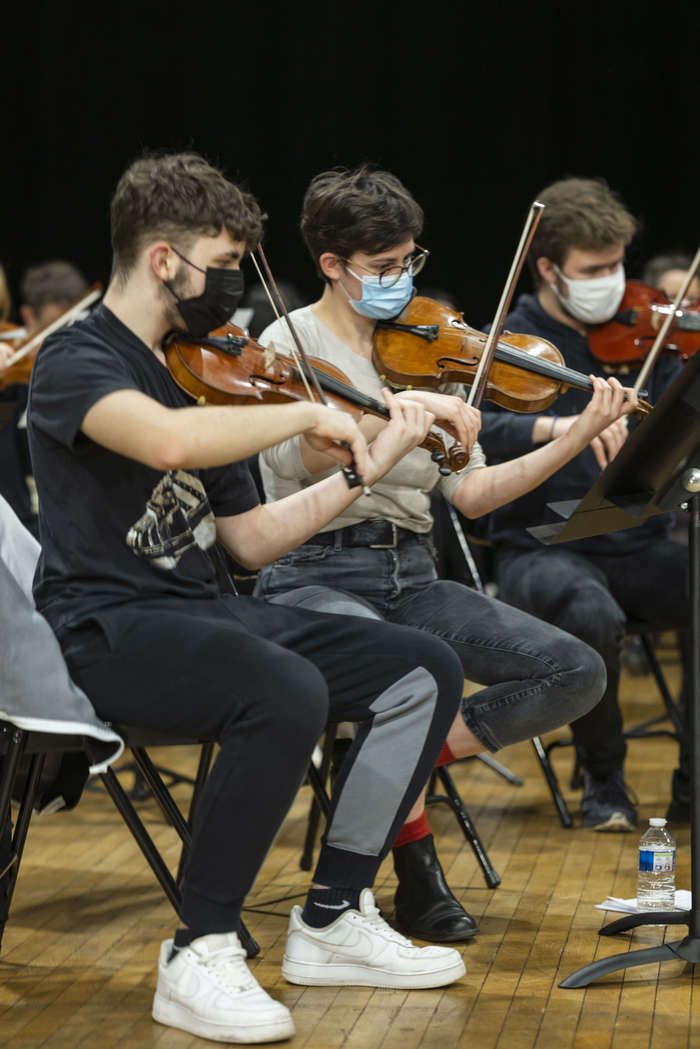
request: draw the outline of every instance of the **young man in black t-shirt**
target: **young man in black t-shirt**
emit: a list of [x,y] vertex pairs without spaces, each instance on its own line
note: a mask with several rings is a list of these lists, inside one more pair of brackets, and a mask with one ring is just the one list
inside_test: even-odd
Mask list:
[[116,724],[155,727],[181,737],[216,739],[221,747],[198,810],[183,888],[183,928],[162,945],[153,1015],[160,1021],[215,1040],[255,1042],[289,1038],[295,1029],[287,1009],[264,993],[247,969],[236,932],[242,903],[304,776],[311,751],[328,718],[359,722],[358,735],[336,782],[331,816],[306,906],[292,911],[282,973],[293,983],[414,987],[441,986],[465,973],[460,955],[452,948],[416,948],[382,922],[368,886],[431,769],[456,713],[463,686],[462,665],[442,641],[415,630],[353,617],[331,616],[219,593],[209,552],[217,538],[240,564],[254,569],[302,543],[362,494],[339,474],[271,505],[260,505],[244,459],[297,433],[347,463],[346,441],[365,482],[370,485],[423,439],[434,416],[415,403],[386,397],[392,420],[369,447],[349,415],[312,403],[231,407],[197,406],[173,383],[160,344],[168,329],[185,327],[200,338],[230,317],[242,292],[241,259],[261,236],[258,204],[193,153],[137,160],[122,176],[112,202],[113,275],[103,302],[88,318],[48,339],[37,357],[30,390],[29,437],[40,500],[41,558],[35,583],[36,603],[59,637],[70,671],[102,717]]

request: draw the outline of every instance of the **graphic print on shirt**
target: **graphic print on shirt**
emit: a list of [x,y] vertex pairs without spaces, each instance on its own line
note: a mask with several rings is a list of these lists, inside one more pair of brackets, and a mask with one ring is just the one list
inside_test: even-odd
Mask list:
[[147,559],[160,568],[167,570],[174,569],[185,552],[195,546],[205,551],[214,544],[216,537],[215,519],[202,483],[198,477],[183,470],[176,470],[164,475],[154,489],[147,503],[145,512],[129,529],[126,539],[127,544],[137,556]]

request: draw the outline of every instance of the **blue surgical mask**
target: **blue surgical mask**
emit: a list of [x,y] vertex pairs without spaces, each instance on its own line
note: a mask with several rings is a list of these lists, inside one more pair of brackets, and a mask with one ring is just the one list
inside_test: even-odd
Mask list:
[[358,314],[376,320],[384,320],[392,318],[399,314],[411,300],[413,296],[413,279],[411,274],[404,272],[392,286],[388,287],[381,284],[379,276],[360,276],[356,274],[348,266],[348,271],[362,283],[362,294],[361,299],[357,300],[348,296],[351,305]]

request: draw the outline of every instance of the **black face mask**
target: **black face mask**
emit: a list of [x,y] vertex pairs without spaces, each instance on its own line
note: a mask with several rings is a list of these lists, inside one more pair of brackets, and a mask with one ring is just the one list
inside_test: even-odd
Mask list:
[[197,338],[202,338],[228,321],[238,306],[244,294],[244,276],[240,270],[215,267],[207,267],[205,271],[173,248],[177,255],[190,266],[206,274],[204,290],[200,295],[187,298],[179,298],[173,288],[171,282],[163,282],[176,300],[178,310],[189,332]]

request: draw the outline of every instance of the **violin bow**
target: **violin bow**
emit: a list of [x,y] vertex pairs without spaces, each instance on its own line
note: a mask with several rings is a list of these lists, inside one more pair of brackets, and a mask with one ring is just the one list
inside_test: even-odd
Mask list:
[[467,400],[468,405],[478,408],[485,394],[489,371],[495,355],[515,289],[528,251],[545,205],[535,199],[530,207],[519,242],[494,320],[489,331],[481,358]]
[[685,297],[692,281],[700,265],[700,246],[673,303],[665,317],[635,382],[633,387],[635,394],[639,394],[650,373],[663,346],[668,332],[676,317],[680,304]]
[[5,362],[5,368],[8,368],[25,357],[51,334],[72,321],[80,313],[86,309],[102,295],[101,285],[95,283],[86,294],[57,318],[43,327],[17,349]]
[[[261,243],[256,248],[265,273],[264,278],[254,254],[251,252],[251,258],[273,310],[278,319],[284,318],[293,340],[292,355],[298,366],[302,380],[311,400],[316,400],[324,406],[328,403],[317,376],[310,364],[302,343],[289,315],[286,304],[275,279]],[[371,494],[371,489],[364,483],[352,464],[351,468],[347,466],[341,468],[349,488],[362,486],[365,495]],[[340,446],[349,450],[348,442],[342,441]],[[273,301],[272,291],[280,309]]]

